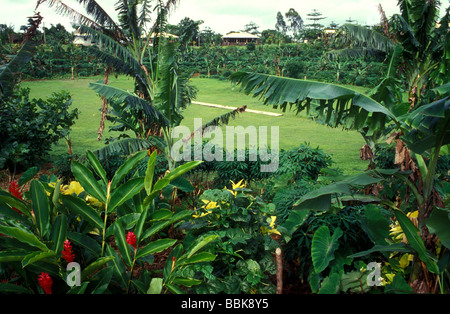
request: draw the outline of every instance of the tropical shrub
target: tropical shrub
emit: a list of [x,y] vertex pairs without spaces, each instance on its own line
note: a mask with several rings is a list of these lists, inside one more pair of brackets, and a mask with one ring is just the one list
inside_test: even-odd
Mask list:
[[[371,262],[368,260],[355,260],[348,258],[351,254],[366,250],[372,247],[372,243],[364,231],[365,227],[364,222],[361,218],[364,214],[364,206],[345,206],[344,204],[340,210],[335,210],[336,213],[331,212],[313,211],[307,213],[305,220],[301,227],[296,230],[290,239],[285,245],[284,252],[284,256],[286,260],[290,280],[298,280],[303,283],[309,283],[309,288],[314,292],[318,292],[329,276],[335,272],[339,274],[339,279],[342,274],[359,271],[362,265]],[[321,236],[325,236],[330,245],[330,252],[313,253],[317,248],[315,242]],[[317,267],[318,263],[324,263],[326,266]],[[328,258],[328,262],[320,259]],[[364,289],[367,291],[367,284]],[[334,238],[331,235],[336,234]],[[326,233],[330,233],[330,237]],[[360,292],[357,288],[356,292]]]
[[200,197],[200,203],[189,221],[183,226],[188,232],[184,241],[186,245],[198,237],[217,236],[216,240],[210,248],[217,256],[214,262],[206,265],[195,265],[189,270],[191,274],[197,276],[204,282],[194,288],[197,293],[210,293],[214,294],[223,293],[231,294],[242,293],[275,293],[275,286],[271,277],[277,273],[273,254],[280,243],[273,239],[281,234],[276,228],[275,206],[249,194],[250,190],[246,188],[242,180],[237,183],[232,182],[231,189],[220,189],[206,190]]
[[[31,181],[30,190],[27,194],[17,193],[18,185],[13,185],[9,193],[0,191],[0,248],[1,277],[3,281],[2,292],[36,293],[158,293],[169,290],[175,293],[180,292],[180,286],[190,286],[199,282],[174,273],[186,264],[213,261],[216,255],[199,251],[211,239],[199,239],[193,247],[177,245],[172,254],[174,258],[167,261],[163,276],[156,276],[145,269],[145,265],[153,264],[155,254],[176,245],[177,239],[158,236],[164,230],[191,215],[191,211],[182,210],[174,212],[154,206],[154,201],[165,186],[197,165],[197,161],[177,168],[153,184],[155,153],[150,156],[145,176],[135,176],[128,180],[123,180],[148,153],[144,151],[129,157],[115,173],[112,180],[107,180],[105,171],[93,153],[87,152],[87,158],[93,171],[75,161],[70,164],[75,180],[65,186],[58,182]],[[142,269],[139,276],[132,276],[137,268]],[[101,179],[96,181],[94,173]],[[74,261],[79,264],[69,264]]]
[[22,88],[14,92],[13,96],[0,99],[0,169],[7,167],[12,169],[15,167],[30,167],[46,161],[53,144],[55,144],[60,140],[68,137],[71,128],[78,116],[78,109],[68,110],[72,103],[71,96],[67,91],[55,92],[47,100],[29,98],[29,89]]

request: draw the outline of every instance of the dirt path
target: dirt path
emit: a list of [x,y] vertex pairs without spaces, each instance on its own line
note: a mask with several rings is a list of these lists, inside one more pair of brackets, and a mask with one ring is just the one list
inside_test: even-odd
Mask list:
[[[237,109],[237,107],[233,107],[220,105],[193,101],[191,102],[194,104],[216,108],[233,110]],[[282,114],[256,110],[246,109],[245,112],[259,114],[278,117],[283,115]]]

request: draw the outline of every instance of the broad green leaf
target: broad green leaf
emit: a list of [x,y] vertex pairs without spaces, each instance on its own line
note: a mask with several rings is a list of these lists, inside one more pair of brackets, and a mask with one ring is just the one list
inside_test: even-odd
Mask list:
[[364,210],[365,215],[364,217],[368,235],[374,244],[378,244],[383,245],[387,243],[386,240],[390,238],[389,233],[389,222],[382,214],[380,208],[372,204],[367,204]]
[[152,221],[166,220],[172,218],[173,214],[172,211],[171,211],[167,209],[159,209],[161,210],[157,210],[152,213],[151,214],[149,218]]
[[43,251],[48,251],[48,249],[46,245],[42,242],[33,234],[28,231],[26,231],[17,227],[11,227],[5,226],[0,224],[0,233],[14,238],[20,241],[21,242],[28,244],[34,247],[38,248]]
[[129,180],[129,181],[113,190],[110,199],[108,206],[108,213],[114,211],[114,209],[130,199],[137,194],[143,189],[144,185],[144,177],[139,177]]
[[187,286],[188,287],[192,287],[192,286],[201,284],[202,282],[203,281],[191,278],[187,278],[175,277],[172,282],[172,284],[179,285]]
[[149,195],[145,197],[143,205],[146,207],[150,206],[150,205],[154,199],[154,198],[158,196],[160,192],[160,190],[153,190]]
[[333,273],[322,281],[321,287],[318,292],[318,294],[336,294],[339,292],[340,284],[340,275],[336,273]]
[[89,282],[83,282],[82,281],[81,286],[76,286],[76,285],[71,288],[67,293],[68,294],[80,294],[80,295],[84,294],[86,290],[88,285],[89,285]]
[[163,279],[161,278],[153,278],[151,281],[147,294],[160,294],[162,290],[163,284]]
[[394,243],[396,244],[376,245],[368,250],[356,253],[349,256],[347,257],[352,258],[356,258],[365,256],[371,254],[375,252],[397,252],[410,253],[414,251],[410,248],[410,247],[403,243]]
[[190,161],[192,162],[188,162],[178,167],[171,172],[167,174],[166,174],[164,178],[169,179],[167,180],[172,181],[186,173],[199,165],[204,161]]
[[113,268],[114,277],[116,278],[123,287],[126,287],[127,283],[128,283],[127,268],[123,260],[118,253],[117,251],[112,248],[108,244],[106,251],[107,256],[113,257],[113,258],[108,264],[109,266]]
[[150,192],[149,196],[156,192],[160,191],[170,184],[170,180],[168,178],[164,177],[156,182],[151,193]]
[[66,234],[68,229],[68,225],[67,216],[63,214],[60,214],[55,220],[55,221],[52,226],[52,229],[50,234],[50,238],[53,243],[53,245],[52,250],[59,256],[60,252],[63,250],[64,242],[66,239]]
[[[109,100],[115,100],[119,102],[126,102],[130,108],[137,108],[144,111],[145,115],[152,121],[157,124],[163,126],[167,126],[171,124],[166,117],[155,106],[151,104],[146,100],[142,98],[135,94],[123,89],[110,85],[103,84],[102,82],[96,82],[94,83],[90,83],[89,87],[93,89],[103,96]],[[116,45],[115,50],[119,49],[119,50],[124,48],[120,45]],[[129,59],[134,60],[134,57]]]
[[[387,108],[382,104],[367,96],[345,87],[333,84],[275,76],[271,75],[247,72],[236,72],[230,78],[233,83],[240,84],[244,92],[263,99],[265,105],[279,106],[284,111],[290,106],[295,106],[295,110],[298,112],[309,109],[313,101],[321,102],[313,116],[316,119],[332,127],[337,127],[341,125],[348,129],[359,129],[365,126],[370,126],[369,131],[373,131],[375,125],[378,127],[383,127],[387,118],[395,119],[395,115]],[[357,123],[354,122],[358,119],[362,120]]]
[[198,263],[215,261],[216,255],[209,252],[200,252],[198,253],[193,255],[187,258],[182,260],[180,265],[184,265]]
[[287,242],[291,241],[292,236],[297,229],[305,222],[311,212],[308,210],[292,210],[289,215],[289,216],[286,220],[282,225],[278,227],[278,229],[282,234]]
[[167,227],[171,225],[173,223],[170,221],[161,221],[157,222],[150,227],[146,229],[143,235],[141,240],[145,239],[157,233]]
[[149,237],[153,235],[174,223],[187,217],[191,217],[192,211],[188,210],[183,210],[173,215],[173,217],[168,221],[159,221],[152,225],[151,227],[147,228],[144,234],[142,239],[148,238]]
[[113,269],[110,267],[106,267],[95,273],[93,282],[92,280],[90,285],[95,285],[94,289],[92,290],[91,294],[104,294],[108,287],[111,282],[111,281],[113,274]]
[[55,187],[53,191],[52,197],[53,211],[53,216],[57,215],[56,214],[56,210],[59,205],[59,198],[61,193],[60,188],[62,181],[61,180],[57,180]]
[[143,248],[138,250],[136,255],[136,259],[138,259],[146,256],[150,254],[153,254],[158,253],[174,245],[177,241],[178,240],[170,239],[158,239],[148,244]]
[[86,167],[80,163],[75,161],[71,161],[71,169],[75,179],[79,182],[86,192],[95,198],[106,204],[106,195],[105,191],[97,181],[94,176],[92,172]]
[[36,224],[40,234],[42,238],[48,233],[50,225],[50,204],[49,199],[43,186],[39,181],[35,180],[31,181],[30,191],[33,209],[36,219]]
[[201,238],[200,238],[194,241],[194,242],[191,246],[187,251],[186,254],[188,259],[205,246],[214,241],[220,236],[217,235],[213,235]]
[[101,253],[101,247],[99,243],[95,240],[89,236],[85,234],[73,232],[67,232],[67,237],[73,244],[78,246],[87,251],[85,252],[91,254],[95,257],[99,257]]
[[334,233],[331,237],[329,230],[327,226],[323,226],[315,231],[312,241],[311,248],[311,255],[315,272],[318,273],[322,272],[329,264],[334,258],[334,254],[337,249],[339,245],[338,239],[343,235],[343,231],[339,227],[335,229]]
[[424,262],[430,272],[437,274],[439,273],[439,270],[436,261],[432,260],[429,256],[427,252],[424,244],[419,234],[419,230],[414,225],[405,214],[400,211],[396,211],[395,215],[407,239],[409,244],[418,254],[422,262]]
[[414,294],[414,292],[410,285],[408,283],[403,277],[401,273],[397,273],[394,277],[392,283],[385,286],[385,290],[384,290],[386,294]]
[[143,190],[133,196],[133,200],[134,206],[133,208],[134,212],[138,213],[142,213],[144,210],[148,208],[148,207],[144,205],[144,201],[146,196],[146,192],[147,191]]
[[106,172],[95,155],[90,151],[89,150],[86,152],[86,156],[90,165],[96,174],[101,178],[105,185],[109,184],[108,183],[106,175]]
[[361,293],[361,289],[365,292],[370,288],[367,284],[367,275],[360,271],[353,271],[342,274],[340,282],[340,290],[344,292],[357,293]]
[[114,229],[115,241],[118,247],[122,257],[127,265],[131,267],[132,261],[131,254],[129,245],[126,240],[126,238],[125,231],[120,222],[116,222],[114,225]]
[[6,263],[11,262],[15,262],[22,261],[24,257],[28,255],[29,253],[29,251],[17,250],[3,250],[1,251],[0,252],[0,262],[4,262]]
[[152,189],[154,173],[155,166],[157,154],[157,151],[154,151],[151,155],[148,162],[147,168],[145,174],[145,189],[148,195],[151,193]]
[[438,208],[434,208],[431,213],[429,218],[426,220],[426,224],[431,234],[436,234],[443,245],[448,249],[450,249],[450,213],[447,211]]
[[142,151],[135,154],[129,158],[119,167],[115,173],[111,182],[111,188],[112,190],[116,188],[117,186],[134,167],[149,153],[146,151]]
[[139,218],[136,225],[135,230],[135,232],[137,244],[138,246],[141,240],[141,237],[143,233],[144,225],[147,219],[148,211],[148,207],[145,207],[141,213],[140,212]]
[[166,261],[166,264],[163,271],[163,279],[165,283],[170,282],[170,279],[173,273],[173,270],[175,270],[179,260],[180,259],[183,252],[183,244],[179,243],[176,247],[172,249]]
[[184,291],[175,285],[167,283],[165,286],[171,293],[178,294],[184,294]]
[[39,167],[32,167],[28,169],[23,173],[18,181],[18,185],[21,186],[22,186],[33,178],[39,171]]
[[44,251],[38,251],[30,253],[26,256],[24,258],[22,261],[22,266],[23,268],[31,264],[46,258],[53,257],[55,256],[55,252],[49,250],[49,251],[42,252]]
[[298,201],[294,203],[294,210],[313,210],[326,211],[330,209],[331,203],[331,196],[338,193],[342,193],[346,195],[352,194],[350,188],[348,184],[344,182],[337,182],[323,187],[308,193],[301,197]]
[[5,192],[0,190],[0,202],[1,202],[13,208],[17,209],[21,212],[27,215],[30,215],[30,210],[25,202]]
[[102,267],[102,266],[106,264],[114,258],[111,256],[106,256],[108,257],[103,257],[99,258],[90,264],[85,268],[81,271],[81,279],[82,283],[84,281],[98,269]]
[[0,200],[0,215],[7,217],[13,220],[15,220],[19,222],[25,222],[27,221],[27,217],[26,216],[21,214],[9,206],[4,203],[3,204]]
[[0,283],[0,292],[1,290],[3,294],[9,293],[22,294],[31,294],[34,292],[20,285],[9,283]]
[[67,208],[68,210],[80,215],[90,223],[94,227],[100,229],[104,228],[102,219],[101,218],[95,209],[86,204],[84,200],[74,196],[70,195],[61,195],[61,199],[63,203]]

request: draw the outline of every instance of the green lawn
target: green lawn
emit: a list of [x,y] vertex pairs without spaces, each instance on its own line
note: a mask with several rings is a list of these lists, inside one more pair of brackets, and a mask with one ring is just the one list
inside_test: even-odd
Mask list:
[[[279,145],[281,149],[289,149],[306,142],[315,147],[320,147],[324,152],[331,154],[337,166],[347,173],[353,173],[360,170],[364,170],[367,166],[367,162],[361,161],[359,157],[359,149],[364,145],[364,141],[360,134],[356,132],[330,128],[316,123],[306,118],[302,115],[296,115],[292,112],[286,112],[280,117],[275,117],[246,112],[241,114],[228,125],[233,126],[256,126],[279,126]],[[38,98],[44,98],[48,96],[54,91],[67,90],[72,94],[73,106],[78,108],[80,112],[79,118],[73,128],[71,134],[73,150],[76,153],[84,153],[87,149],[94,150],[103,146],[103,141],[97,142],[97,130],[99,125],[101,102],[97,94],[88,87],[89,83],[102,79],[101,77],[67,80],[48,80],[23,82],[22,86],[31,88],[31,97]],[[196,101],[237,107],[245,105],[250,109],[283,113],[278,109],[274,109],[270,106],[266,106],[256,98],[241,93],[238,88],[233,88],[229,82],[203,78],[193,78],[192,82],[199,90]],[[188,126],[192,131],[194,123],[194,118],[201,118],[204,123],[229,110],[206,107],[199,105],[193,104],[183,112],[185,118],[182,124]],[[120,75],[119,77],[110,79],[111,84],[132,90],[133,81]],[[62,142],[55,147],[53,154],[56,155],[67,151],[66,143]],[[104,138],[109,137],[107,123]],[[358,88],[359,92],[364,92],[365,88]]]

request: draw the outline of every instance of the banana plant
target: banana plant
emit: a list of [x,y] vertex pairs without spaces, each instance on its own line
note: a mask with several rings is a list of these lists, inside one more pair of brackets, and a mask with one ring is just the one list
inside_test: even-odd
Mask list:
[[[437,161],[442,151],[447,150],[450,143],[449,131],[450,121],[450,96],[448,86],[448,72],[438,70],[440,61],[447,67],[448,34],[447,29],[449,16],[448,12],[442,19],[440,28],[435,28],[437,3],[422,0],[413,2],[398,1],[403,15],[395,15],[399,43],[395,43],[385,36],[347,24],[343,31],[356,42],[366,44],[389,55],[389,65],[387,73],[379,85],[367,95],[361,94],[342,86],[305,80],[300,80],[246,72],[239,72],[232,75],[231,79],[235,84],[240,85],[245,93],[261,98],[266,105],[270,105],[283,110],[292,109],[297,112],[306,111],[309,116],[319,123],[332,127],[340,127],[359,131],[367,142],[373,143],[385,136],[388,130],[394,130],[399,144],[404,144],[407,151],[411,152],[412,158],[402,158],[401,163],[405,166],[411,166],[414,159],[418,170],[413,167],[400,170],[412,170],[420,179],[414,180],[410,177],[398,173],[398,169],[387,175],[396,177],[405,183],[414,195],[419,209],[419,225],[422,242],[431,244],[430,235],[426,227],[426,220],[432,213],[435,208],[442,207],[445,202],[435,188],[435,178]],[[378,182],[383,182],[383,178],[372,178],[365,182],[361,177],[352,177],[304,195],[297,203],[298,208],[315,209],[318,204],[329,206],[333,196],[343,194],[347,197],[352,197],[352,186],[364,186]],[[304,222],[304,214],[295,209],[292,214],[292,218],[286,226],[287,230],[295,231],[299,224]],[[434,275],[437,269],[433,263],[427,259],[423,261]],[[422,246],[416,246],[418,257],[423,258]],[[407,77],[398,73],[399,69],[406,69]],[[411,80],[411,73],[415,73],[420,80]],[[407,102],[402,99],[405,91],[409,96]],[[402,83],[407,86],[406,90],[401,89]],[[369,170],[366,175],[372,176]],[[430,96],[431,101],[425,101]],[[397,212],[398,208],[391,207]],[[417,278],[417,272],[413,277]]]
[[[134,131],[136,137],[115,141],[97,152],[97,155],[107,157],[108,152],[124,150],[125,153],[134,153],[156,144],[159,150],[165,154],[170,170],[174,169],[175,163],[170,152],[172,147],[171,130],[179,124],[183,117],[182,112],[190,103],[195,94],[195,89],[189,85],[189,77],[181,77],[177,64],[177,45],[159,35],[164,33],[167,23],[167,16],[171,10],[180,0],[154,1],[118,1],[115,8],[118,13],[118,23],[105,11],[97,1],[76,0],[85,7],[88,15],[83,15],[67,5],[64,1],[57,1],[38,1],[38,7],[44,3],[55,8],[58,13],[65,14],[79,20],[81,25],[79,30],[90,35],[92,40],[97,43],[99,47],[91,47],[91,53],[117,73],[123,74],[133,79],[135,88],[131,91],[106,84],[102,81],[91,83],[90,87],[108,101],[117,103],[114,120],[120,123],[120,128]],[[227,122],[227,117],[221,116],[214,121]],[[151,11],[156,13],[155,21],[151,21]],[[150,22],[153,23],[149,30],[145,28]],[[236,115],[232,110],[228,116]],[[153,35],[153,44],[149,44]]]

